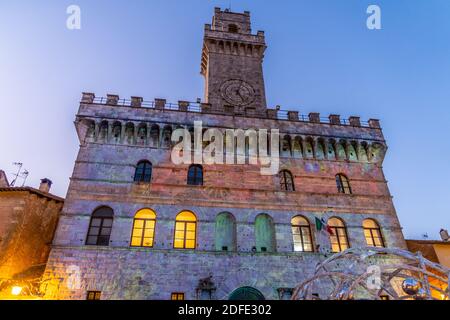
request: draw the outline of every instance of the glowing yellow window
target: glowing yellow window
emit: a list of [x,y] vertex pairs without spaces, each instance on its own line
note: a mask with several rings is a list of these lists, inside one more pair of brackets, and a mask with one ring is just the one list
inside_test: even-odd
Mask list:
[[335,253],[343,251],[349,248],[349,244],[346,227],[342,220],[334,217],[328,220],[328,225],[329,225],[332,232],[330,235],[330,239],[332,251],[333,252]]
[[196,245],[196,227],[197,227],[196,223],[197,219],[193,213],[188,211],[183,211],[177,215],[175,224],[174,243],[174,248],[183,249],[195,249]]
[[371,219],[367,219],[363,221],[363,227],[367,245],[370,247],[385,247],[384,241],[381,233],[381,229],[377,222]]
[[132,233],[131,246],[136,247],[153,247],[156,219],[156,214],[153,210],[149,209],[142,209],[136,213],[134,220],[133,229]]

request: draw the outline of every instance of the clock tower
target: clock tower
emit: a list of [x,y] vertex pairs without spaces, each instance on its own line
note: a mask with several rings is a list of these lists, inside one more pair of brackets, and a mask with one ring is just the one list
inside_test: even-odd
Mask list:
[[201,73],[205,78],[205,102],[210,104],[213,109],[222,110],[233,107],[235,112],[242,113],[252,112],[265,114],[266,108],[266,102],[262,63],[266,47],[264,34],[263,30],[252,35],[249,12],[239,13],[234,13],[227,10],[223,11],[219,8],[215,8],[215,13],[212,23],[205,26],[201,65]]

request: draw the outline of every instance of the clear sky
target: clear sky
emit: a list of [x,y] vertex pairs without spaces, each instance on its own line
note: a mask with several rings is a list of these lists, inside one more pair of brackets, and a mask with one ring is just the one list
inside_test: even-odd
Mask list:
[[[159,97],[175,102],[179,100],[195,100],[203,95],[203,80],[199,73],[204,22],[210,23],[214,7],[231,8],[235,12],[251,11],[254,31],[265,30],[268,47],[264,64],[267,100],[270,106],[281,105],[283,109],[298,110],[302,113],[320,112],[323,117],[335,112],[343,116],[358,115],[363,119],[380,118],[389,148],[384,164],[384,170],[406,238],[420,238],[425,232],[432,238],[438,238],[440,227],[450,228],[450,0],[370,0],[215,1],[199,0],[168,0],[102,1],[98,0],[44,1],[0,0],[0,166],[11,179],[14,169],[12,162],[21,161],[30,172],[27,184],[36,187],[40,178],[49,177],[54,183],[52,190],[56,195],[65,196],[78,149],[78,142],[73,123],[82,91],[94,92],[98,96],[115,93],[123,97],[142,96],[147,100]],[[379,4],[382,15],[382,30],[367,30],[366,25],[368,4]],[[67,30],[66,25],[66,7],[75,3],[81,7],[81,30]]]

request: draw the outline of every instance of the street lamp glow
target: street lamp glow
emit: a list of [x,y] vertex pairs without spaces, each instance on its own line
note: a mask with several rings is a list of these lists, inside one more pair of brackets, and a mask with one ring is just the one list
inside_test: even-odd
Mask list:
[[13,286],[11,291],[12,295],[16,296],[20,295],[20,294],[22,291],[22,287],[18,286]]

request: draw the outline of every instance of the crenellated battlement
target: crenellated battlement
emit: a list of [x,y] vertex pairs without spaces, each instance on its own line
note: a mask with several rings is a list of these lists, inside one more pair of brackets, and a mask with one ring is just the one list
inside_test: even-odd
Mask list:
[[159,110],[199,113],[206,114],[215,114],[233,116],[279,120],[284,120],[298,122],[306,122],[320,124],[327,124],[341,126],[362,127],[366,128],[381,129],[380,121],[377,119],[370,119],[367,121],[362,121],[358,116],[351,116],[346,119],[342,119],[340,115],[332,114],[327,117],[323,117],[318,113],[312,112],[307,115],[301,114],[297,111],[293,111],[283,110],[278,106],[272,109],[268,108],[265,112],[255,110],[251,110],[236,106],[230,106],[226,105],[222,108],[207,103],[184,101],[181,100],[176,103],[169,103],[166,99],[156,98],[152,101],[145,100],[141,97],[133,96],[129,98],[121,98],[117,95],[113,94],[107,94],[106,97],[96,97],[94,93],[83,92],[80,104],[96,104],[114,106],[140,108],[147,108]]

